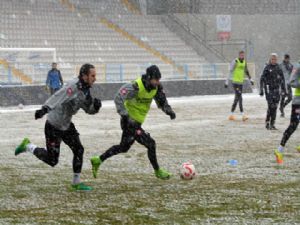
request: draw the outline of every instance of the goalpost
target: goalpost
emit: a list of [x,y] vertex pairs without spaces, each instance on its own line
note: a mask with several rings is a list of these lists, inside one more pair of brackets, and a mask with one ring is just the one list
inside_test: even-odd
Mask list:
[[52,62],[56,62],[56,48],[0,48],[0,84],[8,85],[17,84],[31,84],[44,83],[47,77],[47,73],[51,67]]

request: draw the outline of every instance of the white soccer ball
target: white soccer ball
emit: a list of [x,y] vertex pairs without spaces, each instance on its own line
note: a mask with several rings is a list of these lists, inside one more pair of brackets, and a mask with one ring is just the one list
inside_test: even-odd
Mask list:
[[194,178],[196,174],[196,171],[194,165],[190,162],[186,162],[182,164],[180,168],[180,177],[185,180],[190,180]]
[[21,102],[18,106],[19,109],[23,109],[24,107],[24,106]]

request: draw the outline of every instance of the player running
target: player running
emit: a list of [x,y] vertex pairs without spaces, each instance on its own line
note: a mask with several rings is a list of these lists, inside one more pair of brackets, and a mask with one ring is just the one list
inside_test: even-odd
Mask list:
[[[287,142],[291,136],[297,128],[300,120],[300,67],[292,74],[289,85],[294,88],[295,88],[295,91],[292,102],[292,108],[290,122],[289,126],[285,131],[281,140],[281,142],[279,146],[275,151],[276,160],[279,164],[283,163],[283,156],[284,148]],[[300,146],[298,146],[296,150],[300,151]]]
[[231,111],[231,115],[229,116],[229,120],[235,120],[234,112],[238,103],[239,103],[240,112],[241,112],[243,121],[245,121],[249,118],[245,115],[244,115],[242,94],[243,92],[243,86],[245,79],[245,74],[247,75],[250,81],[251,85],[255,85],[251,78],[250,74],[248,70],[247,65],[245,58],[245,54],[243,50],[239,52],[239,57],[233,60],[230,66],[230,72],[228,78],[225,83],[225,88],[229,88],[228,87],[229,80],[232,80],[232,85],[235,93],[235,97],[232,106]]
[[284,76],[282,71],[277,63],[277,59],[278,57],[276,53],[272,53],[270,57],[270,61],[269,64],[264,67],[263,73],[260,80],[260,96],[263,96],[265,92],[268,107],[267,114],[265,123],[266,129],[271,130],[276,130],[275,124],[277,112],[278,105],[280,100],[280,95],[286,95],[286,92]]
[[45,125],[46,149],[38,147],[30,142],[28,138],[24,138],[22,142],[15,150],[15,155],[25,152],[30,152],[38,158],[53,167],[58,163],[59,157],[61,140],[70,147],[74,155],[73,160],[73,170],[74,174],[72,184],[72,188],[75,190],[92,190],[92,188],[81,182],[80,175],[82,168],[84,149],[79,138],[79,134],[71,120],[73,115],[77,113],[79,109],[83,109],[87,114],[97,114],[101,106],[101,99],[93,98],[90,93],[90,89],[95,81],[96,79],[96,74],[95,67],[90,64],[84,64],[81,68],[78,78],[68,84],[61,89],[49,98],[42,107],[41,109],[35,112],[35,119],[39,119],[48,113],[47,121]]
[[143,130],[142,125],[150,109],[152,100],[155,99],[156,103],[172,120],[176,118],[176,115],[167,101],[162,85],[160,84],[161,74],[158,67],[153,65],[146,69],[146,74],[142,75],[142,77],[137,79],[133,82],[122,86],[114,99],[117,111],[121,117],[121,128],[123,132],[120,144],[113,146],[100,156],[95,156],[91,158],[93,176],[96,178],[99,167],[104,161],[113,156],[118,154],[127,152],[135,141],[145,146],[148,150],[148,157],[155,172],[156,177],[162,179],[169,179],[171,175],[169,172],[159,167],[156,156],[156,144],[150,135],[150,134]]
[[292,100],[292,89],[290,85],[289,84],[290,77],[293,70],[293,66],[290,62],[290,56],[287,54],[285,54],[283,62],[280,64],[280,68],[282,69],[284,75],[286,87],[287,94],[285,95],[281,95],[280,106],[281,117],[283,117],[285,116],[284,109]]

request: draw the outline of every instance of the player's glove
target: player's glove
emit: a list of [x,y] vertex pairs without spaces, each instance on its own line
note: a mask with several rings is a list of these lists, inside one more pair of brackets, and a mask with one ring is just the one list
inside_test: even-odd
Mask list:
[[100,99],[96,98],[94,98],[94,108],[96,111],[100,111],[98,110],[102,107],[102,103]]
[[88,107],[93,103],[93,100],[90,94],[89,93],[86,97],[84,104]]
[[41,106],[43,107],[39,110],[36,110],[35,114],[35,118],[36,120],[41,118],[46,114],[49,112],[49,108],[46,106]]
[[168,116],[169,115],[171,120],[174,120],[176,118],[176,114],[175,113],[171,108],[172,107],[168,107],[165,112]]

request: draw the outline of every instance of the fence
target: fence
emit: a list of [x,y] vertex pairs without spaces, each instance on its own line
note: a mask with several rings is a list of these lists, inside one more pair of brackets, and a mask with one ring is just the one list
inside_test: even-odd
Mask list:
[[[162,75],[162,80],[194,80],[217,79],[225,79],[228,77],[230,65],[229,63],[202,63],[200,64],[187,64],[181,65],[184,69],[179,71],[178,69],[166,64],[157,64],[161,71]],[[97,82],[102,83],[112,83],[125,82],[133,80],[140,75],[145,73],[146,68],[152,64],[98,64],[95,65],[97,73]],[[36,64],[32,65],[27,65],[26,72],[26,76],[32,80],[31,84],[45,84],[47,72],[50,68],[50,64]],[[3,66],[0,62],[0,83],[3,85],[10,85],[14,84],[24,85],[27,84],[17,77],[12,78],[12,68],[8,66]],[[66,63],[68,64],[59,64],[58,67],[60,70],[65,81],[75,78],[79,74],[80,65],[72,66],[74,65]],[[248,63],[248,67],[251,75],[255,77],[255,65],[252,63]],[[43,74],[41,76],[41,70]],[[38,72],[39,76],[36,76]]]

